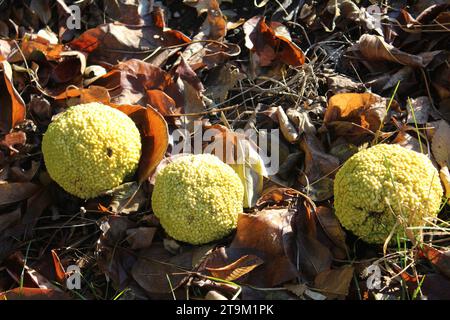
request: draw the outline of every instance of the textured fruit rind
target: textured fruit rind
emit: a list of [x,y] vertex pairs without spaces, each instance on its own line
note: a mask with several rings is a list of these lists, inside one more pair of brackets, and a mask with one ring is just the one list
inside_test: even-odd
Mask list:
[[160,220],[161,225],[170,236],[177,240],[193,244],[202,244],[220,239],[227,235],[236,227],[238,215],[243,209],[244,190],[240,179],[233,169],[215,156],[208,154],[200,155],[187,155],[176,159],[161,170],[156,176],[155,185],[152,196],[152,207],[155,214]]
[[439,210],[442,199],[443,191],[437,170],[426,155],[406,149],[398,145],[381,144],[361,151],[351,157],[341,168],[337,173],[334,184],[335,208],[336,214],[342,225],[367,242],[372,243],[383,243],[395,226],[399,218],[408,226],[421,226],[425,224],[424,217],[435,217]]
[[42,149],[46,166],[50,177],[68,192],[78,197],[88,199],[96,196],[119,185],[127,178],[132,176],[136,170],[139,162],[141,151],[141,140],[139,131],[133,121],[125,114],[111,107],[98,103],[89,103],[71,107],[57,117],[49,126],[43,138]]

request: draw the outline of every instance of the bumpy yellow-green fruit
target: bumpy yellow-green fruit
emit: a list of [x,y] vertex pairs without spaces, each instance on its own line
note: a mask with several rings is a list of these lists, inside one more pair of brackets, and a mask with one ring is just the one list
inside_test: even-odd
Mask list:
[[242,212],[243,206],[244,189],[239,177],[232,168],[213,155],[205,154],[203,155],[187,155],[176,159],[161,170],[156,176],[152,199],[152,208],[166,232],[174,239],[192,244],[202,244],[220,239],[229,234],[237,225],[238,214]]
[[139,131],[133,121],[125,114],[111,107],[98,103],[89,103],[71,107],[57,117],[49,126],[43,138],[42,149],[46,166],[50,177],[69,193],[84,199],[92,198],[119,185],[126,179],[134,174],[137,168],[141,152],[141,140]]
[[[334,184],[335,208],[336,214],[342,225],[366,242],[382,244],[394,229],[394,234],[405,229],[401,226],[423,226],[425,222],[424,218],[437,216],[442,199],[443,191],[438,172],[428,157],[423,154],[408,150],[398,145],[380,144],[370,148],[360,151],[347,160],[337,173]],[[398,227],[394,228],[399,221]]]

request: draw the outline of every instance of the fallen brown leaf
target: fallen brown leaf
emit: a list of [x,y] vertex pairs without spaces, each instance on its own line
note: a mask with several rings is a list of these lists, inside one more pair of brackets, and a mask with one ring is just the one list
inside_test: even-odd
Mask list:
[[267,24],[264,17],[255,16],[244,23],[243,29],[246,35],[246,45],[251,51],[255,53],[258,58],[257,64],[262,67],[271,65],[272,63],[280,61],[295,67],[305,63],[305,57],[301,49],[296,46],[285,34],[282,35],[275,30],[281,29],[282,25],[277,22],[271,22]]
[[169,253],[164,247],[162,243],[154,243],[151,247],[140,251],[138,259],[136,263],[131,269],[131,273],[133,277],[137,282],[147,293],[151,298],[172,298],[171,288],[175,288],[182,279],[186,276],[185,271],[191,269],[193,250],[189,250],[179,255],[175,256]]
[[27,231],[30,235],[33,231],[33,228],[44,211],[47,208],[52,204],[54,200],[51,196],[48,188],[44,187],[30,197],[27,202],[27,206],[22,219],[22,223],[27,226]]
[[373,133],[380,129],[383,122],[386,116],[386,111],[387,103],[386,99],[377,95],[369,93],[345,93],[333,95],[329,100],[324,119],[324,126],[333,129],[338,136],[349,135],[353,135],[357,136],[364,134]]
[[130,284],[131,269],[136,262],[137,258],[134,253],[120,245],[125,238],[128,229],[136,227],[136,224],[134,223],[125,216],[121,216],[107,215],[99,221],[99,224],[102,234],[97,242],[96,253],[97,262],[99,270],[109,277],[116,287],[123,289]]
[[284,110],[280,105],[279,107],[278,105],[276,114],[278,119],[279,125],[284,138],[290,143],[294,143],[298,141],[300,136],[299,133],[295,127],[289,120],[289,119]]
[[129,214],[140,210],[145,207],[149,200],[147,195],[137,182],[133,181],[124,183],[113,189],[106,192],[106,194],[111,196],[111,199],[108,208],[107,212],[115,214],[121,213],[122,214]]
[[424,244],[420,251],[420,255],[421,254],[427,258],[437,269],[440,273],[450,279],[450,251],[444,252],[436,249],[428,245]]
[[448,142],[448,138],[450,135],[450,125],[444,120],[439,120],[441,121],[434,122],[433,125],[436,128],[433,136],[431,140],[431,148],[433,155],[436,160],[441,166],[446,165],[447,167],[450,166],[450,150]]
[[49,101],[44,97],[37,95],[31,95],[31,100],[28,105],[28,109],[32,118],[36,124],[45,126],[49,124],[51,120],[53,113],[53,109]]
[[421,291],[424,296],[429,300],[450,300],[450,281],[446,278],[438,274],[427,274],[421,286]]
[[432,59],[437,52],[418,55],[414,55],[404,52],[385,42],[385,40],[380,36],[365,34],[360,37],[359,44],[359,49],[364,57],[369,60],[379,60],[392,62],[413,67],[424,67],[430,63]]
[[263,160],[258,152],[258,146],[248,137],[241,133],[233,131],[224,126],[218,124],[211,126],[205,126],[205,130],[214,137],[210,144],[204,143],[203,153],[213,153],[224,162],[231,166],[239,176],[244,187],[244,198],[243,202],[244,208],[249,208],[254,207],[262,192],[263,188],[263,181],[267,174],[266,168]]
[[110,102],[110,96],[108,91],[106,88],[92,85],[88,88],[69,88],[64,92],[54,97],[55,100],[69,100],[68,103],[69,106],[80,104],[93,102],[97,102],[107,104]]
[[[106,62],[114,64],[121,60],[138,59],[142,59],[148,56],[150,50],[153,50],[159,47],[166,47],[188,43],[191,40],[181,32],[173,30],[163,30],[157,27],[151,26],[137,26],[125,25],[117,23],[106,23],[85,31],[82,35],[68,44],[72,47],[77,50],[88,53],[90,57],[93,61]],[[169,57],[166,52],[163,60],[158,63],[162,63]],[[152,58],[157,59],[157,54]]]
[[229,250],[234,250],[239,249],[245,251],[249,250],[249,254],[255,254],[254,251],[258,252],[265,263],[251,273],[252,277],[248,281],[267,287],[272,287],[287,281],[291,280],[297,276],[297,272],[286,252],[285,246],[287,245],[289,235],[292,231],[289,223],[292,213],[285,209],[272,210],[264,210],[255,215],[240,214],[236,234]]
[[[151,22],[150,15],[146,10],[139,10],[140,2],[138,1],[122,1],[106,0],[105,3],[105,14],[112,19],[119,22],[130,25],[141,25],[145,23],[149,24]],[[155,9],[153,13],[156,11]]]
[[195,6],[200,5],[207,13],[206,18],[198,33],[193,39],[193,43],[186,47],[181,56],[194,71],[205,67],[210,69],[225,62],[231,57],[236,56],[240,54],[240,46],[233,43],[229,43],[224,40],[227,31],[225,18],[221,11],[217,0],[201,0],[194,4],[192,3],[186,3]]
[[[442,184],[444,188],[444,196],[448,199],[450,199],[450,172],[447,166],[445,165],[446,166],[442,166],[439,172],[439,174]],[[447,203],[450,203],[450,200],[448,200]]]
[[11,52],[14,45],[13,44],[11,40],[11,42],[3,39],[0,39],[0,61],[6,60]]
[[143,108],[138,106],[122,105],[110,105],[125,113],[135,122],[141,133],[142,141],[142,152],[138,169],[138,182],[141,183],[148,179],[163,158],[168,147],[169,137],[167,123],[160,113],[151,107]]
[[294,247],[296,257],[295,260],[298,264],[297,268],[300,270],[302,277],[310,281],[316,277],[320,273],[330,269],[333,257],[330,249],[324,244],[318,240],[320,232],[316,222],[314,209],[306,202],[296,204],[298,208],[292,221],[292,228],[296,239]]
[[[25,38],[21,43],[21,51],[26,59],[30,59],[33,53],[37,51],[42,53],[48,60],[55,61],[59,60],[61,57],[61,53],[65,50],[64,45],[60,44],[51,44],[48,40],[36,35],[29,38]],[[17,51],[12,57],[8,60],[12,62],[22,61],[23,59],[22,55]]]
[[191,115],[183,116],[182,119],[185,128],[186,128],[192,133],[194,129],[194,122],[200,119],[201,117],[201,113],[206,110],[205,103],[203,100],[203,95],[204,89],[203,85],[200,80],[196,74],[183,58],[182,58],[180,62],[175,71],[179,78],[183,84],[184,102],[184,113],[191,114],[200,114],[200,115]]
[[221,103],[225,101],[229,95],[229,91],[237,85],[238,81],[243,80],[247,76],[242,72],[235,66],[230,63],[227,63],[219,67],[212,69],[208,77],[205,82],[206,95],[217,103]]
[[44,289],[51,289],[62,293],[62,289],[57,286],[35,269],[30,267],[21,252],[18,251],[8,257],[4,263],[9,275],[12,277],[17,284],[22,284],[26,287],[34,287]]
[[207,19],[204,26],[205,33],[207,34],[209,39],[216,40],[221,40],[225,37],[227,29],[226,28],[226,21],[220,9],[219,4],[217,0],[208,0],[208,10]]
[[407,106],[408,116],[407,123],[412,123],[423,124],[427,123],[429,115],[431,111],[431,104],[429,98],[426,96],[422,96],[414,99],[409,99]]
[[0,184],[0,206],[10,204],[24,200],[29,198],[39,190],[40,186],[34,183],[28,182],[22,183],[19,182],[15,183],[6,183]]
[[3,75],[2,80],[0,80],[0,92],[2,93],[0,96],[0,134],[3,133],[3,134],[8,133],[10,129],[25,119],[25,104],[18,91],[14,88],[13,83],[13,74],[11,66],[7,61],[0,61],[0,70]]
[[160,68],[149,63],[135,59],[131,59],[116,65],[107,73],[103,75],[93,82],[96,86],[100,86],[106,88],[112,98],[111,102],[117,104],[138,104],[144,107],[149,103],[163,113],[165,109],[171,108],[170,106],[152,105],[147,99],[147,90],[154,90],[162,91],[175,101],[177,108],[181,108],[184,103],[184,99],[183,94],[177,83],[173,79],[171,75]]
[[13,150],[17,148],[19,146],[23,146],[26,142],[26,135],[25,133],[21,131],[16,131],[18,132],[12,132],[4,136],[4,137],[0,139],[0,145]]
[[344,254],[348,249],[346,243],[346,234],[341,225],[339,221],[330,207],[320,206],[316,208],[315,215],[322,228],[325,233],[329,238],[336,246],[344,251]]
[[64,285],[66,280],[66,271],[65,271],[63,266],[62,265],[59,257],[56,251],[57,250],[52,249],[51,251],[53,264],[55,272],[56,280],[62,285]]
[[206,268],[213,276],[219,278],[229,281],[233,281],[238,279],[264,263],[262,259],[257,256],[253,255],[245,255],[228,265],[219,268],[215,268],[207,267]]
[[157,230],[157,228],[139,227],[137,228],[132,228],[127,230],[126,232],[127,236],[127,240],[130,244],[131,249],[135,250],[138,249],[148,248],[152,244],[155,233]]
[[314,283],[314,287],[321,293],[327,296],[328,299],[344,299],[348,295],[349,291],[349,287],[352,280],[353,279],[354,269],[352,266],[347,265],[337,269],[333,269],[324,271],[318,274],[315,278]]
[[400,131],[392,142],[392,144],[398,144],[407,149],[415,151],[420,153],[422,152],[427,153],[427,150],[426,146],[422,140],[422,146],[419,142],[419,140],[409,133],[408,134],[409,129],[412,132],[416,132],[416,130],[417,129],[406,126],[401,126]]
[[414,6],[414,10],[419,11],[419,13],[416,19],[420,24],[426,24],[430,23],[439,16],[441,12],[445,12],[449,5],[446,0],[438,0],[432,1],[428,0],[424,0]]
[[181,107],[177,107],[175,100],[166,93],[158,89],[152,89],[146,91],[149,105],[150,105],[161,113],[161,115],[166,116],[173,114],[181,113]]
[[265,207],[270,206],[268,207],[277,206],[282,207],[286,207],[297,197],[302,193],[294,189],[288,188],[283,188],[275,187],[268,190],[265,190],[263,195],[259,198],[256,204],[257,208],[260,210]]
[[304,134],[300,141],[300,148],[305,154],[305,158],[304,173],[308,179],[306,179],[304,175],[300,175],[300,182],[305,186],[329,175],[334,173],[334,172],[339,166],[339,159],[331,155],[326,153],[321,143],[315,135],[308,134]]

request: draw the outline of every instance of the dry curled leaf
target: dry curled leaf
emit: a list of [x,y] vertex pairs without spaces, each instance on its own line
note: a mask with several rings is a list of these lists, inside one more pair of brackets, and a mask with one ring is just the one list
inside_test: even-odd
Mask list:
[[289,119],[296,127],[299,133],[300,134],[304,133],[311,134],[316,134],[316,129],[307,111],[302,110],[302,111],[293,108],[289,108],[286,112],[286,114]]
[[408,129],[412,132],[416,133],[416,129],[406,126],[402,126],[399,133],[398,134],[392,142],[392,144],[398,144],[403,147],[409,150],[412,150],[420,153],[424,152],[423,153],[427,154],[427,149],[423,142],[421,143],[420,144],[419,140],[409,133],[408,134]]
[[252,137],[248,137],[244,134],[239,132],[234,132],[223,126],[219,125],[205,127],[209,135],[213,136],[214,140],[204,147],[203,152],[214,154],[224,162],[231,166],[239,176],[244,187],[244,197],[243,204],[244,208],[249,208],[254,207],[263,190],[264,177],[268,176],[264,161],[258,151],[258,147],[251,139]]
[[238,82],[244,79],[247,76],[242,72],[235,66],[230,63],[226,63],[220,67],[212,69],[205,83],[205,88],[206,90],[205,95],[217,103],[221,103],[225,101],[229,95],[230,89],[234,88]]
[[289,249],[292,233],[290,223],[291,212],[286,209],[279,209],[277,210],[264,210],[252,215],[246,214],[240,214],[239,216],[236,234],[230,246],[226,248],[220,247],[208,255],[205,260],[199,271],[206,268],[211,268],[216,269],[225,267],[247,255],[252,256],[256,256],[264,262],[241,278],[239,282],[261,287],[272,287],[294,279],[298,274],[287,253]]
[[326,177],[334,172],[339,166],[339,160],[338,158],[326,153],[321,143],[316,136],[309,134],[304,134],[300,141],[300,149],[305,153],[305,157],[304,174],[300,178],[300,182],[305,186],[319,179]]
[[300,136],[297,130],[294,126],[289,120],[289,119],[284,110],[281,106],[278,106],[277,109],[276,113],[281,131],[284,137],[288,142],[293,143],[297,142]]
[[276,62],[280,61],[295,67],[305,64],[305,57],[301,49],[291,41],[289,34],[285,32],[281,33],[276,31],[285,30],[282,24],[274,22],[267,24],[264,17],[256,16],[246,21],[243,27],[246,37],[246,47],[256,54],[258,60],[257,64],[263,67],[271,65]]
[[439,98],[444,100],[450,98],[450,66],[448,62],[450,58],[450,53],[447,53],[446,57],[444,58],[442,63],[438,66],[430,76],[430,79],[433,86],[434,87]]
[[26,135],[25,133],[21,131],[16,131],[18,132],[12,132],[6,135],[2,138],[0,138],[0,145],[9,149],[13,150],[26,144]]
[[[146,98],[146,90],[157,90],[162,91],[172,98],[178,107],[182,106],[184,102],[182,92],[170,74],[158,67],[149,63],[135,59],[131,59],[114,65],[111,70],[94,81],[93,84],[104,87],[108,90],[111,97],[111,102],[118,104],[138,104],[145,107],[149,102]],[[150,104],[161,112],[169,107]]]
[[189,130],[190,132],[194,132],[195,121],[200,121],[202,112],[206,111],[206,108],[203,96],[204,87],[196,73],[192,69],[186,61],[182,58],[180,62],[175,71],[179,78],[178,81],[183,92],[184,96],[184,112],[187,114],[193,114],[191,115],[187,115],[182,117],[183,126]]
[[108,207],[108,212],[117,213],[127,214],[138,211],[143,208],[148,201],[148,197],[146,194],[137,182],[133,181],[122,184],[109,191],[105,192],[105,194],[113,196]]
[[225,266],[219,268],[215,268],[207,267],[206,269],[215,277],[223,279],[229,281],[233,281],[238,279],[264,263],[262,259],[257,256],[253,255],[245,255],[237,260]]
[[431,104],[429,98],[426,96],[422,96],[414,99],[410,99],[407,104],[408,116],[407,123],[412,123],[423,124],[427,123],[429,115],[431,111]]
[[3,39],[0,39],[0,61],[6,60],[12,50],[14,45],[13,45],[12,41],[8,41]]
[[27,207],[22,219],[22,223],[27,226],[29,234],[33,232],[33,228],[44,211],[46,209],[52,204],[54,200],[51,196],[48,188],[41,188],[40,190],[31,196],[27,202]]
[[57,250],[52,249],[51,252],[53,264],[55,272],[56,279],[59,283],[63,285],[65,284],[66,276],[66,272],[56,251]]
[[195,6],[201,3],[202,10],[204,9],[207,13],[206,18],[200,30],[193,39],[193,43],[188,46],[184,51],[182,55],[183,58],[194,71],[204,67],[210,69],[225,62],[231,57],[239,55],[241,50],[239,45],[225,41],[226,32],[227,32],[225,16],[222,14],[217,0],[200,0]]
[[[450,199],[450,172],[447,166],[442,166],[439,172],[439,174],[442,184],[444,187],[445,192],[444,195],[447,199]],[[450,204],[450,200],[448,200],[449,205]]]
[[294,189],[288,188],[283,188],[275,187],[268,190],[264,190],[264,194],[257,200],[256,206],[260,209],[267,206],[273,206],[286,207],[297,197],[302,193]]
[[[64,46],[61,44],[51,44],[48,40],[41,37],[35,36],[31,36],[33,37],[25,38],[21,43],[21,51],[26,59],[30,59],[30,58],[34,52],[41,52],[48,60],[52,61],[56,61],[61,58],[61,54],[64,50]],[[10,56],[10,61],[16,62],[17,61],[22,61],[23,57],[18,51],[11,58]]]
[[3,79],[0,79],[0,92],[3,92],[0,96],[0,133],[6,133],[17,124],[25,119],[25,115],[26,109],[25,104],[18,91],[14,88],[13,83],[13,74],[11,66],[7,61],[0,61],[0,75],[3,74]]
[[349,291],[349,287],[352,280],[353,279],[354,269],[352,266],[347,265],[337,269],[333,269],[324,271],[318,274],[315,278],[314,283],[314,287],[323,294],[327,296],[328,299],[334,299],[338,298],[343,299],[348,295]]
[[140,227],[136,228],[132,228],[127,230],[126,232],[127,236],[127,240],[130,244],[130,248],[134,250],[140,249],[147,248],[152,244],[154,235],[157,230],[156,228]]
[[[152,20],[148,11],[148,6],[151,5],[146,2],[136,1],[124,1],[107,0],[105,3],[105,15],[110,18],[116,21],[129,25],[136,25],[151,24]],[[163,9],[157,11],[155,7],[152,15],[158,12],[159,13]],[[154,20],[153,24],[159,26]]]
[[163,159],[168,146],[169,138],[167,123],[160,113],[151,107],[143,108],[138,106],[124,105],[111,105],[129,116],[136,124],[141,133],[142,147],[142,152],[138,168],[138,182],[141,183],[150,177],[162,159]]
[[4,264],[7,270],[9,275],[18,283],[22,283],[26,287],[35,287],[43,289],[51,289],[57,291],[62,292],[62,289],[61,289],[42,274],[38,270],[31,267],[21,252],[17,251],[8,257],[4,262]]
[[149,296],[157,299],[163,297],[168,298],[172,297],[171,291],[182,281],[185,276],[185,271],[191,269],[193,250],[188,250],[184,253],[175,256],[168,252],[161,243],[154,243],[150,248],[142,249],[139,253],[138,259],[131,269],[131,274],[140,286],[146,291]]
[[356,82],[352,79],[346,76],[338,74],[334,75],[329,76],[326,77],[328,88],[331,92],[333,94],[343,93],[356,92],[361,92],[364,88],[364,86],[360,83]]
[[436,53],[431,53],[420,55],[414,55],[404,52],[385,42],[384,37],[373,35],[365,34],[360,37],[359,42],[359,49],[364,57],[369,60],[379,60],[392,62],[397,63],[403,65],[414,67],[425,67],[432,59]]
[[386,99],[377,95],[370,93],[345,93],[333,95],[329,100],[324,119],[324,126],[334,130],[335,133],[340,136],[345,135],[353,135],[357,136],[362,134],[373,133],[380,129],[387,113],[386,111],[387,103]]
[[450,281],[442,275],[435,273],[430,273],[432,274],[427,274],[424,278],[423,282],[420,289],[424,297],[429,300],[450,300]]
[[448,251],[444,252],[433,247],[428,245],[424,244],[420,251],[420,253],[424,256],[445,276],[450,279],[450,251]]
[[331,208],[323,206],[317,207],[315,215],[322,228],[325,233],[334,244],[339,248],[347,252],[346,237],[345,232],[336,216]]
[[[169,29],[165,30],[152,26],[137,26],[125,25],[117,23],[106,23],[85,31],[82,35],[68,44],[73,48],[90,54],[91,59],[95,57],[96,61],[107,62],[114,64],[122,60],[128,60],[133,58],[142,59],[148,56],[148,51],[161,47],[165,47],[182,44],[190,42],[190,39],[181,32]],[[163,60],[158,62],[162,63],[169,57],[166,52]],[[157,55],[152,58],[156,59]]]
[[320,273],[330,269],[333,256],[329,247],[328,247],[319,240],[320,230],[317,225],[314,208],[306,202],[298,202],[296,214],[292,220],[292,227],[296,240],[295,244],[296,252],[296,260],[298,264],[298,268],[301,272],[302,277],[309,280],[313,279]]
[[288,283],[289,284],[285,284],[284,287],[285,288],[289,291],[296,295],[298,297],[303,297],[305,293],[308,288],[306,284],[302,283],[298,284],[294,284]]
[[433,124],[436,129],[431,141],[431,149],[434,157],[438,163],[442,166],[446,165],[448,167],[450,164],[450,150],[448,142],[450,135],[450,125],[445,120],[441,120],[434,123]]
[[207,13],[207,18],[205,22],[203,27],[205,34],[207,34],[209,39],[216,40],[221,40],[225,37],[227,29],[226,28],[226,21],[220,9],[219,4],[217,0],[209,0],[208,3]]
[[96,249],[96,261],[101,272],[102,272],[118,287],[122,288],[130,283],[130,271],[137,259],[136,255],[128,249],[124,248],[120,245],[125,239],[127,230],[136,227],[136,223],[132,222],[127,216],[112,215],[108,215],[101,218],[98,222],[99,228],[102,232],[100,237],[97,242]]
[[67,100],[67,105],[71,106],[81,104],[93,102],[97,102],[107,104],[110,102],[110,97],[109,93],[107,89],[103,87],[93,85],[88,88],[69,88],[62,93],[54,97],[55,100]]
[[151,89],[146,91],[147,95],[148,103],[157,110],[164,116],[167,116],[181,112],[181,107],[177,107],[175,100],[162,90],[156,89]]

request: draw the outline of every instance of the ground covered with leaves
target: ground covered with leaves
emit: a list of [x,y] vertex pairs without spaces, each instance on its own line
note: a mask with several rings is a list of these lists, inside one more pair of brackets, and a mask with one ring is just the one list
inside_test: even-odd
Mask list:
[[[448,205],[444,203],[437,219],[420,225],[421,241],[398,237],[393,245],[369,245],[341,226],[333,211],[333,182],[336,172],[354,152],[379,143],[398,144],[408,149],[428,154],[438,170],[447,196],[450,192],[450,147],[450,77],[449,50],[450,6],[448,1],[244,0],[93,1],[8,0],[0,2],[0,299],[29,298],[40,299],[354,299],[450,299],[450,230]],[[280,165],[277,171],[265,176],[251,168],[246,187],[248,207],[240,214],[236,231],[224,239],[205,245],[189,245],[169,238],[152,212],[151,195],[156,167],[173,154],[174,132],[182,128],[193,135],[197,129],[218,128],[216,139],[235,140],[237,129],[280,129],[280,140],[275,146]],[[67,193],[49,178],[41,152],[42,137],[53,117],[70,106],[90,102],[103,102],[128,114],[139,127],[144,148],[135,178],[97,198],[82,200]],[[76,2],[80,9],[80,29],[69,29],[70,5]],[[81,286],[78,290],[67,286],[78,267],[81,273]]]

